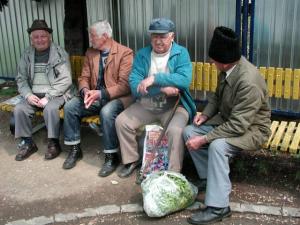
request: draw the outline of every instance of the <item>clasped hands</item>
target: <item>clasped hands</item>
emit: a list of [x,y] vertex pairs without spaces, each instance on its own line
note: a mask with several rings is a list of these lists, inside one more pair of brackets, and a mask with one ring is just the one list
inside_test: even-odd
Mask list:
[[[151,75],[147,77],[147,78],[140,82],[140,83],[137,88],[137,92],[141,93],[143,95],[149,94],[147,88],[154,84],[154,75]],[[179,89],[175,87],[167,86],[169,87],[163,87],[160,89],[162,93],[163,93],[168,96],[177,96],[179,93]]]
[[[188,149],[188,150],[193,151],[200,149],[203,145],[207,144],[208,142],[205,136],[196,135],[188,139],[185,143]],[[208,117],[206,115],[198,114],[194,117],[193,123],[197,126],[199,126],[206,121],[207,121]]]
[[48,102],[49,101],[46,97],[40,98],[33,94],[31,94],[31,95],[27,97],[27,100],[29,104],[36,106],[40,108],[44,108]]
[[84,100],[85,108],[88,109],[93,103],[101,98],[101,92],[98,90],[92,90],[84,89]]

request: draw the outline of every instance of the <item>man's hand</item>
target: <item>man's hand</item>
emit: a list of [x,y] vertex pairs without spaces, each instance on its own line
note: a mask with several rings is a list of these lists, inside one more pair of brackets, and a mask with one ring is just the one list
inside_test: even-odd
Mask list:
[[153,84],[154,82],[154,75],[152,75],[148,77],[142,81],[141,82],[138,86],[137,88],[137,92],[138,92],[144,95],[148,93],[148,92],[147,88]]
[[32,94],[33,95],[28,96],[26,100],[27,100],[29,104],[34,105],[38,107],[41,107],[39,105],[40,97],[39,99],[36,95]]
[[44,108],[48,102],[48,100],[45,96],[44,98],[40,99],[38,103],[38,107]]
[[198,115],[197,113],[193,120],[193,123],[198,126],[200,126],[200,125],[208,120],[208,116],[204,115],[199,113]]
[[164,87],[160,89],[161,91],[162,92],[168,96],[177,96],[179,93],[179,89],[174,87]]
[[204,145],[208,143],[206,137],[207,136],[196,136],[192,137],[185,143],[188,149],[188,150],[192,151],[194,150],[198,150]]
[[86,109],[90,107],[93,103],[101,98],[101,95],[99,90],[89,90],[85,92],[84,97],[84,101],[85,107]]

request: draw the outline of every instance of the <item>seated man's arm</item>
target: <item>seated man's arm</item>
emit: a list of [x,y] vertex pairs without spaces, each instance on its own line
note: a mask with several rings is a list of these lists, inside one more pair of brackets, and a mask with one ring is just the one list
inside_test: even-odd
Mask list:
[[188,89],[192,80],[192,66],[190,58],[188,51],[184,48],[181,48],[181,52],[179,56],[177,56],[177,58],[176,65],[174,65],[174,71],[170,71],[170,73],[159,73],[155,74],[155,76],[154,85],[162,87],[172,86],[182,90]]
[[72,82],[71,70],[69,58],[67,53],[65,52],[64,58],[64,62],[63,62],[55,67],[53,69],[54,77],[54,81],[51,85],[51,87],[48,91],[45,96],[48,100],[50,100],[55,97],[64,95],[67,90],[71,88]]
[[26,60],[26,54],[23,54],[18,65],[18,69],[16,78],[16,82],[18,87],[18,91],[22,97],[23,97],[26,99],[31,95],[33,94],[32,91],[30,84],[30,74],[27,73],[31,72],[28,70],[28,65],[26,64],[30,63]]
[[[147,63],[143,58],[141,54],[138,52],[135,57],[134,60],[132,70],[129,76],[129,83],[131,91],[134,97],[141,97],[143,94],[139,92],[138,91],[138,87],[141,82],[146,78],[148,77],[148,71],[145,71],[145,67],[146,67],[150,68],[150,65],[146,66],[143,64],[146,63]],[[159,94],[161,92],[159,86],[152,86],[148,88],[148,95],[152,95],[151,96]]]
[[123,96],[127,95],[130,93],[130,89],[128,81],[128,78],[131,71],[133,58],[133,51],[128,49],[128,51],[126,51],[122,57],[119,67],[118,79],[117,84],[111,87],[108,87],[104,90],[107,92],[108,96],[106,96],[110,99],[114,99]]
[[84,58],[84,63],[83,63],[81,75],[78,78],[78,90],[80,93],[80,94],[85,90],[83,89],[90,90],[91,78],[90,59],[91,61],[93,60],[89,58],[88,51],[90,50],[87,50],[87,51]]
[[208,142],[214,141],[212,140],[216,139],[221,138],[235,137],[242,136],[246,132],[253,122],[256,114],[260,108],[264,97],[262,91],[257,86],[249,84],[245,84],[240,87],[234,101],[235,106],[233,108],[229,118],[226,122],[220,125],[206,135]]

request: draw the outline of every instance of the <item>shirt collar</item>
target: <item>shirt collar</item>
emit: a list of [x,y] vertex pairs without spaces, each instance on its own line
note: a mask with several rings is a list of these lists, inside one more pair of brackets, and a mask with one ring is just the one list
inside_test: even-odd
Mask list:
[[234,66],[227,71],[226,72],[226,78],[229,76],[236,66],[237,64],[234,65]]

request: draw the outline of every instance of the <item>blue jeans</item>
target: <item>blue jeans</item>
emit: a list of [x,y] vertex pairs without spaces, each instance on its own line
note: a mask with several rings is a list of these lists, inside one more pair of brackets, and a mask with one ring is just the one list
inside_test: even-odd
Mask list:
[[104,153],[114,153],[119,151],[119,143],[118,138],[116,133],[115,122],[116,117],[125,109],[122,103],[119,99],[112,100],[107,102],[103,101],[99,102],[99,101],[94,102],[87,110],[84,106],[83,99],[80,97],[75,97],[65,104],[64,109],[64,143],[67,145],[75,145],[80,143],[80,132],[81,118],[98,114],[100,118],[100,122],[103,133],[103,137]]

